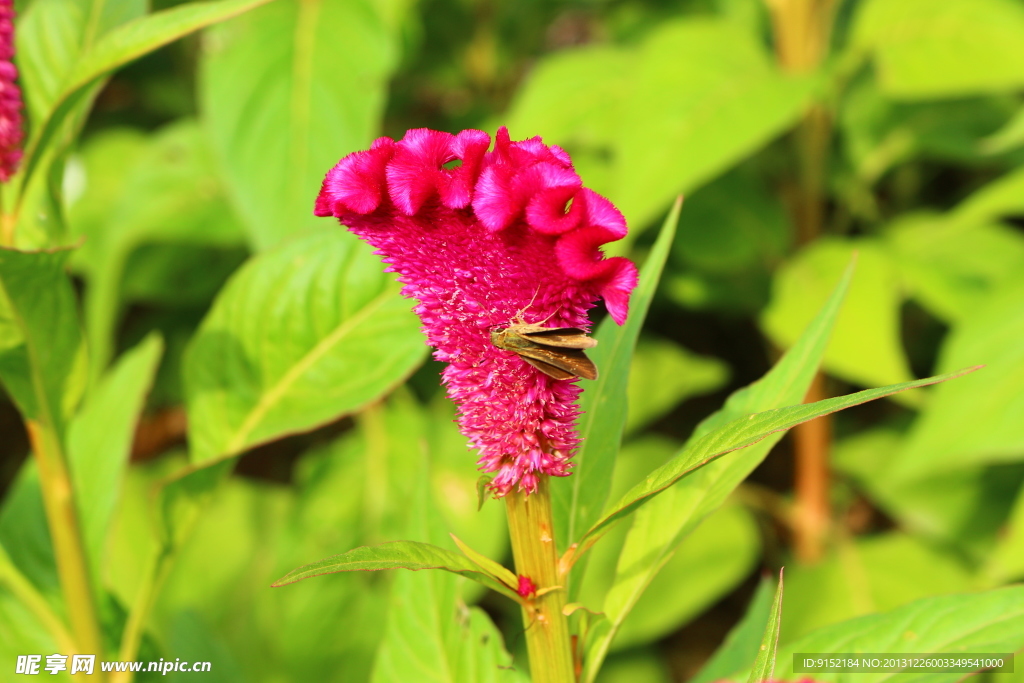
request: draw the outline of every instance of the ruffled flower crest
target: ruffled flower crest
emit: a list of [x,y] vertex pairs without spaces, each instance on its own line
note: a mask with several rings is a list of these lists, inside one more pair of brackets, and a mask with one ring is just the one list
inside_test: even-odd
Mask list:
[[627,234],[623,215],[606,199],[584,187],[564,149],[543,144],[540,137],[512,143],[506,129],[501,128],[490,151],[490,137],[482,131],[466,130],[456,135],[424,129],[410,130],[400,142],[381,137],[367,150],[348,155],[328,172],[315,205],[316,216],[332,216],[374,246],[403,285],[403,295],[418,300],[415,310],[438,360],[449,363],[442,374],[449,395],[459,407],[459,427],[480,453],[480,468],[496,474],[490,488],[501,497],[517,486],[528,492],[535,490],[539,475],[565,476],[570,473],[570,458],[579,442],[575,429],[580,389],[576,381],[556,380],[534,369],[515,354],[490,344],[490,331],[522,318],[527,322],[588,329],[587,311],[601,298],[617,324],[626,319],[629,296],[637,281],[636,267],[624,257],[604,258],[600,246]]

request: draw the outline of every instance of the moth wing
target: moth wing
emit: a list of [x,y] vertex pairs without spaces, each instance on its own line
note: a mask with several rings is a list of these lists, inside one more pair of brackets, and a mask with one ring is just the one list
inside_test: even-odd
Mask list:
[[[576,376],[586,379],[593,380],[597,378],[598,372],[596,365],[588,358],[582,350],[569,348],[556,350],[546,349],[540,346],[536,348],[527,348],[517,350],[518,355],[524,360],[543,372],[557,379],[567,379]],[[552,367],[556,372],[549,371]]]
[[581,349],[593,348],[598,344],[597,340],[590,337],[582,330],[578,328],[542,328],[538,326],[527,326],[535,329],[517,330],[524,336],[538,344],[562,348]]
[[543,361],[531,358],[525,356],[521,356],[522,359],[545,374],[559,380],[570,379],[575,376],[573,373],[569,372]]

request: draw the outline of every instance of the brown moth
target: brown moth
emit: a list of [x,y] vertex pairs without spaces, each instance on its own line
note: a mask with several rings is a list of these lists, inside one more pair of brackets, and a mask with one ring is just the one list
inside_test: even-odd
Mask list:
[[498,348],[514,352],[526,362],[555,379],[562,380],[578,377],[593,380],[598,376],[597,366],[585,355],[583,350],[597,346],[597,341],[578,328],[566,327],[545,327],[540,324],[528,324],[517,317],[518,322],[503,328],[494,328],[490,334],[490,342]]

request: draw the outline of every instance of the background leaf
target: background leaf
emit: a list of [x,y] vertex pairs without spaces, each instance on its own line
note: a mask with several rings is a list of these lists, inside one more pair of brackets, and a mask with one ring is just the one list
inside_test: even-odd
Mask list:
[[[1014,652],[1024,645],[1024,588],[1015,586],[985,592],[945,595],[919,600],[889,612],[864,616],[820,629],[779,650],[777,676],[783,680],[793,678],[793,653],[804,652],[839,653],[845,652],[888,653]],[[871,683],[888,680],[897,675],[892,673],[845,674],[839,673],[816,673],[815,677],[827,682],[856,680]],[[959,680],[964,674],[952,673],[927,673],[900,677],[918,683],[943,683]]]
[[[675,195],[686,192],[713,178],[745,155],[757,149],[791,124],[807,105],[812,94],[813,78],[784,76],[772,64],[754,36],[727,23],[713,19],[695,18],[664,22],[633,51],[586,47],[573,54],[561,53],[539,67],[513,105],[507,121],[513,135],[541,134],[547,140],[565,146],[578,161],[580,172],[594,188],[608,196],[622,209],[636,233],[652,220]],[[575,106],[562,107],[568,96]]]
[[847,300],[838,316],[834,338],[825,353],[823,363],[825,370],[860,386],[878,386],[908,381],[912,377],[906,361],[900,338],[899,321],[901,298],[898,275],[887,254],[875,242],[868,240],[847,241],[819,239],[776,272],[772,300],[762,317],[762,327],[773,341],[781,347],[791,346],[825,301],[826,283],[856,254],[858,263]]
[[1024,37],[1024,8],[1011,0],[948,0],[939,6],[924,0],[867,0],[858,11],[854,28],[854,42],[857,47],[869,50],[878,70],[880,84],[891,94],[906,98],[947,97],[1017,88],[1024,84],[1024,58],[1016,47]]
[[285,236],[324,224],[312,215],[314,198],[326,172],[345,154],[368,146],[377,133],[388,78],[397,60],[395,33],[404,3],[358,0],[352,2],[280,0],[208,32],[201,62],[201,94],[204,123],[222,167],[232,199],[256,249],[266,249],[280,242]]
[[60,439],[70,415],[81,397],[83,374],[84,348],[81,342],[75,297],[64,269],[71,252],[64,250],[45,252],[25,252],[0,248],[0,378],[25,417],[44,423]]
[[222,291],[186,354],[185,378],[189,412],[189,432],[193,462],[201,463],[238,454],[254,444],[315,427],[366,405],[394,387],[421,362],[426,352],[416,319],[369,247],[343,231],[332,231],[300,238],[248,262]]
[[69,466],[87,556],[91,564],[91,575],[97,579],[102,576],[101,566],[106,555],[105,546],[109,524],[119,499],[136,426],[160,359],[163,345],[158,335],[153,335],[124,355],[88,397],[69,425],[67,444]]

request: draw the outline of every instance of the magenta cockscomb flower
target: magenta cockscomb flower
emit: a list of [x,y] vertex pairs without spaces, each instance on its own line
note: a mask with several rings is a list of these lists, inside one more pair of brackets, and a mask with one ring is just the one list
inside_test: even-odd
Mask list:
[[403,284],[403,294],[420,302],[414,309],[437,359],[449,364],[442,374],[449,395],[458,406],[460,430],[480,452],[480,469],[496,473],[490,487],[500,497],[516,487],[533,493],[540,475],[566,476],[579,440],[576,431],[578,380],[555,380],[490,342],[490,330],[511,324],[520,314],[526,322],[588,329],[587,311],[602,297],[612,318],[621,325],[626,316],[629,296],[637,281],[636,267],[624,257],[604,258],[599,246],[626,235],[624,216],[606,199],[583,186],[566,153],[556,146],[546,146],[537,138],[513,143],[502,127],[490,152],[488,134],[470,129],[456,135],[424,129],[410,130],[400,142],[380,137],[369,150],[348,155],[328,172],[316,203],[316,216],[333,216],[374,247]]
[[18,73],[12,61],[14,56],[14,13],[12,0],[0,0],[0,182],[6,182],[16,171],[22,156],[21,144],[23,139],[21,91],[16,84]]

